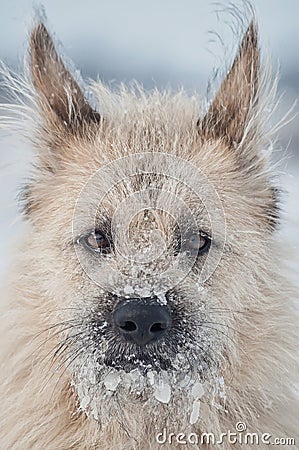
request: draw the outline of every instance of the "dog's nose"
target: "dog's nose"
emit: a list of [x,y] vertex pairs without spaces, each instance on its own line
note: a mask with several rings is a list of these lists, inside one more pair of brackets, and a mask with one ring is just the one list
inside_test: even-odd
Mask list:
[[171,326],[171,313],[168,306],[159,304],[155,299],[147,298],[142,298],[138,299],[127,299],[120,302],[115,309],[113,315],[114,324],[126,341],[133,342],[140,346],[145,346],[145,345],[161,338]]

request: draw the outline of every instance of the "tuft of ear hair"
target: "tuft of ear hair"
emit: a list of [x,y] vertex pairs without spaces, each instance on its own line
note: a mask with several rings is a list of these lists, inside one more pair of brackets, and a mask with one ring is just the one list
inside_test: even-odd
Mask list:
[[260,58],[260,54],[258,46],[258,34],[256,24],[252,21],[247,30],[239,47],[237,55],[230,70],[222,82],[220,87],[205,116],[197,122],[201,134],[207,139],[222,139],[229,145],[235,145],[240,143],[250,119],[252,108],[255,107],[258,101]]
[[99,114],[93,110],[85,98],[83,93],[78,84],[65,66],[62,60],[58,55],[53,42],[44,24],[39,22],[33,30],[31,34],[30,45],[30,63],[32,77],[34,86],[40,98],[40,104],[46,114],[54,114],[64,126],[72,130],[77,128],[86,122],[99,122],[101,118]]

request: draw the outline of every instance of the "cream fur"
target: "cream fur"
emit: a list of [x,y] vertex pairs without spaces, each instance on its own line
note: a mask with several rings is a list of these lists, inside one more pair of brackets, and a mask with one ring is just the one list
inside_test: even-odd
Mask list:
[[[16,105],[4,105],[8,118],[2,120],[2,125],[21,123],[20,116],[26,118],[27,135],[34,128],[31,138],[37,151],[37,163],[24,196],[28,230],[21,240],[1,304],[1,398],[0,445],[2,449],[157,449],[156,433],[166,428],[173,433],[212,432],[217,436],[230,429],[234,432],[237,421],[247,423],[248,432],[269,433],[274,437],[298,437],[298,399],[295,393],[297,369],[297,341],[293,301],[298,295],[285,273],[282,250],[273,227],[276,217],[276,200],[273,196],[273,172],[266,149],[272,134],[266,130],[268,105],[274,90],[265,71],[260,68],[255,25],[246,32],[250,42],[243,41],[233,68],[223,83],[204,119],[196,125],[200,106],[197,98],[188,98],[185,93],[156,92],[146,93],[141,88],[131,89],[121,88],[118,94],[111,92],[99,82],[90,87],[98,97],[102,118],[94,117],[92,110],[74,91],[75,83],[54,52],[48,74],[60,67],[63,89],[54,93],[54,103],[48,102],[49,87],[35,66],[31,66],[33,84],[27,78],[23,81],[7,74],[8,84],[18,97]],[[71,386],[72,366],[66,369],[63,349],[54,356],[69,320],[74,320],[73,308],[78,308],[82,316],[94,306],[94,299],[99,298],[100,305],[105,303],[102,291],[86,277],[71,246],[73,213],[80,191],[92,174],[106,163],[129,154],[143,152],[166,153],[190,162],[207,176],[219,195],[225,214],[227,235],[224,251],[219,265],[206,284],[208,301],[191,297],[191,287],[196,281],[196,274],[189,274],[180,286],[187,304],[203,303],[209,318],[215,322],[215,331],[209,335],[215,342],[215,352],[226,387],[226,400],[224,408],[216,409],[208,394],[201,402],[200,420],[194,425],[190,424],[187,400],[178,394],[165,404],[132,398],[113,400],[101,410],[111,415],[101,428],[98,422],[78,409],[76,385]],[[31,37],[31,63],[44,57],[42,46],[51,54],[54,50],[38,25]],[[172,230],[168,218],[162,215],[159,219],[167,235],[171,236]],[[196,202],[182,190],[181,196],[192,208],[196,208]],[[232,124],[223,109],[234,108],[235,118]],[[213,447],[225,450],[242,447],[227,443]],[[165,184],[170,192],[175,192],[178,187],[175,180]],[[112,210],[117,198],[112,195],[107,201],[107,210]],[[241,448],[269,448],[265,444],[245,446]],[[188,172],[182,174],[188,182],[193,175]],[[206,227],[207,217],[200,217],[200,223]],[[96,197],[98,187],[95,183],[91,191]],[[175,448],[174,442],[161,448]],[[135,228],[143,228],[141,218]],[[111,262],[118,269],[119,260]],[[185,448],[200,448],[193,444]],[[78,358],[80,366],[85,360]]]

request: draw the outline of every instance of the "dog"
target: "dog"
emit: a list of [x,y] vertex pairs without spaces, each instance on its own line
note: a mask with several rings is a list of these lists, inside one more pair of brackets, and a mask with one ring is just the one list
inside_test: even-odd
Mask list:
[[[280,216],[279,190],[275,183],[268,148],[272,134],[266,127],[273,90],[268,70],[261,61],[256,21],[252,20],[242,38],[234,61],[208,108],[203,110],[198,99],[181,92],[146,92],[139,86],[112,92],[99,82],[91,85],[86,93],[60,56],[44,23],[37,22],[30,36],[29,75],[19,80],[8,74],[7,79],[18,99],[9,110],[25,117],[37,155],[30,179],[22,191],[23,215],[28,227],[20,242],[1,302],[2,313],[1,400],[1,449],[144,449],[171,448],[182,445],[188,448],[266,448],[279,437],[293,446],[298,429],[298,398],[295,391],[297,367],[296,316],[293,303],[298,294],[283,270],[283,251],[276,234]],[[90,92],[98,101],[98,108],[93,107]]]

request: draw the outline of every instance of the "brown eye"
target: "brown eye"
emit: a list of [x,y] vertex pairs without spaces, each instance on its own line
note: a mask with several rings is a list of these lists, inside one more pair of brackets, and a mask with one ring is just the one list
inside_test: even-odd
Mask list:
[[190,236],[185,242],[185,249],[186,251],[194,254],[195,252],[197,255],[201,255],[204,253],[210,248],[211,240],[208,236],[199,233],[195,233]]
[[109,240],[107,239],[103,233],[96,231],[88,234],[79,239],[88,249],[93,251],[94,252],[102,254],[106,254],[110,252],[111,250],[111,244]]

